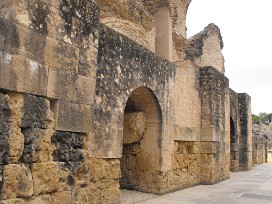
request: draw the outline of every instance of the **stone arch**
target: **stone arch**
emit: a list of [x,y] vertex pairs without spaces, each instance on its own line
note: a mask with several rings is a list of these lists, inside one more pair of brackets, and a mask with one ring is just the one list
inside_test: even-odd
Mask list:
[[162,112],[157,98],[151,90],[145,87],[139,87],[132,92],[127,101],[124,111],[123,149],[121,161],[121,171],[120,186],[121,188],[137,190],[148,192],[152,192],[152,187],[155,184],[151,182],[152,173],[161,169],[161,148],[162,126]]

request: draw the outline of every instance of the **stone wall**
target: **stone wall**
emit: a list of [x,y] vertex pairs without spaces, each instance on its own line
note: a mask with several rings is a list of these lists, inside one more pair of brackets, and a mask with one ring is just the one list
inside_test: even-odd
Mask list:
[[54,114],[51,110],[50,104],[50,100],[45,98],[27,94],[14,93],[8,92],[0,94],[0,110],[1,116],[0,125],[1,129],[0,136],[1,140],[0,161],[1,170],[0,193],[1,203],[38,203],[42,202],[47,203],[90,203],[105,203],[119,200],[119,174],[120,162],[116,159],[96,159],[87,157],[87,150],[88,134],[55,130],[55,125]]
[[265,125],[259,124],[261,125],[254,124],[253,127],[252,147],[253,160],[253,164],[260,164],[268,162],[271,162],[271,158],[272,142],[272,129],[271,125]]
[[[239,155],[239,169],[249,169],[251,158],[251,120],[250,97],[245,94],[237,94],[229,89],[228,80],[224,75],[223,58],[221,52],[223,45],[219,29],[214,25],[210,25],[199,34],[188,40],[186,36],[186,13],[191,0],[133,1],[123,1],[29,0],[1,0],[0,5],[0,198],[2,203],[120,203],[120,187],[161,194],[199,184],[212,184],[229,178],[230,161],[236,167],[237,155]],[[161,8],[166,9],[169,15],[168,47],[173,56],[166,60],[155,53],[156,27],[154,14]],[[235,141],[230,148],[230,130],[233,126],[239,142],[239,152]]]

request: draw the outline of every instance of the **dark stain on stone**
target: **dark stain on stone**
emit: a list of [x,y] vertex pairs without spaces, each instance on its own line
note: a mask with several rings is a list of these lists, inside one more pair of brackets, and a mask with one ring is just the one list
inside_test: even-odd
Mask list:
[[33,0],[35,1],[30,1],[32,2],[28,4],[29,13],[29,17],[32,23],[31,22],[31,27],[45,34],[47,34],[47,25],[46,18],[47,18],[49,13],[49,9],[47,4],[40,0]]
[[65,28],[68,34],[74,34],[78,37],[83,36],[83,37],[87,36],[92,33],[95,28],[97,29],[99,18],[99,8],[96,4],[91,1],[87,0],[80,0],[82,1],[74,0],[62,0],[60,4],[60,10],[65,21]]
[[23,111],[24,112],[21,125],[21,128],[29,128],[27,127],[46,129],[48,125],[48,123],[52,123],[50,116],[48,115],[48,111],[50,111],[50,104],[48,100],[42,97],[37,97],[32,95],[26,94],[24,95],[23,96],[24,100],[24,104]]
[[9,146],[8,141],[10,126],[9,122],[11,115],[11,111],[9,108],[8,103],[8,99],[7,95],[0,93],[0,165],[4,164],[8,164],[9,160]]
[[56,147],[57,148],[53,151],[53,155],[54,161],[59,161],[70,162],[68,161],[74,162],[79,161],[83,161],[83,156],[81,151],[80,148],[82,148],[84,143],[84,134],[80,133],[76,133],[66,132],[56,131],[52,137],[52,142]]
[[66,181],[69,186],[73,186],[75,184],[75,180],[74,180],[73,176],[69,175],[66,180]]
[[17,50],[20,46],[20,38],[17,29],[16,24],[15,24],[12,22],[6,21],[2,19],[1,20],[1,21],[5,21],[6,29],[5,47],[5,49],[14,54],[17,54],[18,52],[18,50]]

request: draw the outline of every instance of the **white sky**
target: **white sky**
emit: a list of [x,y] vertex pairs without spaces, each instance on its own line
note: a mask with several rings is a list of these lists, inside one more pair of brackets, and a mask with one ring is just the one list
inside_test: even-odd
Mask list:
[[192,0],[188,10],[187,21],[188,38],[201,31],[210,23],[214,23],[220,28],[224,44],[223,52],[225,59],[226,76],[229,78],[231,88],[240,93],[246,92],[251,96],[252,106],[252,113],[257,114],[260,112],[265,112],[272,113],[272,0]]

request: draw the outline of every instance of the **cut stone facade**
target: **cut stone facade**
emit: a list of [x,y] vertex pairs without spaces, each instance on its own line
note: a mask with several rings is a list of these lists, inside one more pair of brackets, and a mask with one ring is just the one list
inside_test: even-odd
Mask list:
[[224,59],[221,51],[223,44],[219,28],[213,24],[208,25],[203,31],[188,40],[186,34],[186,15],[190,0],[121,1],[87,0],[1,0],[0,6],[0,203],[120,203],[120,187],[158,194],[162,194],[200,184],[214,184],[230,177],[230,170],[248,170],[252,164],[252,135],[250,97],[245,94],[237,94],[229,88],[228,80],[224,75]]

